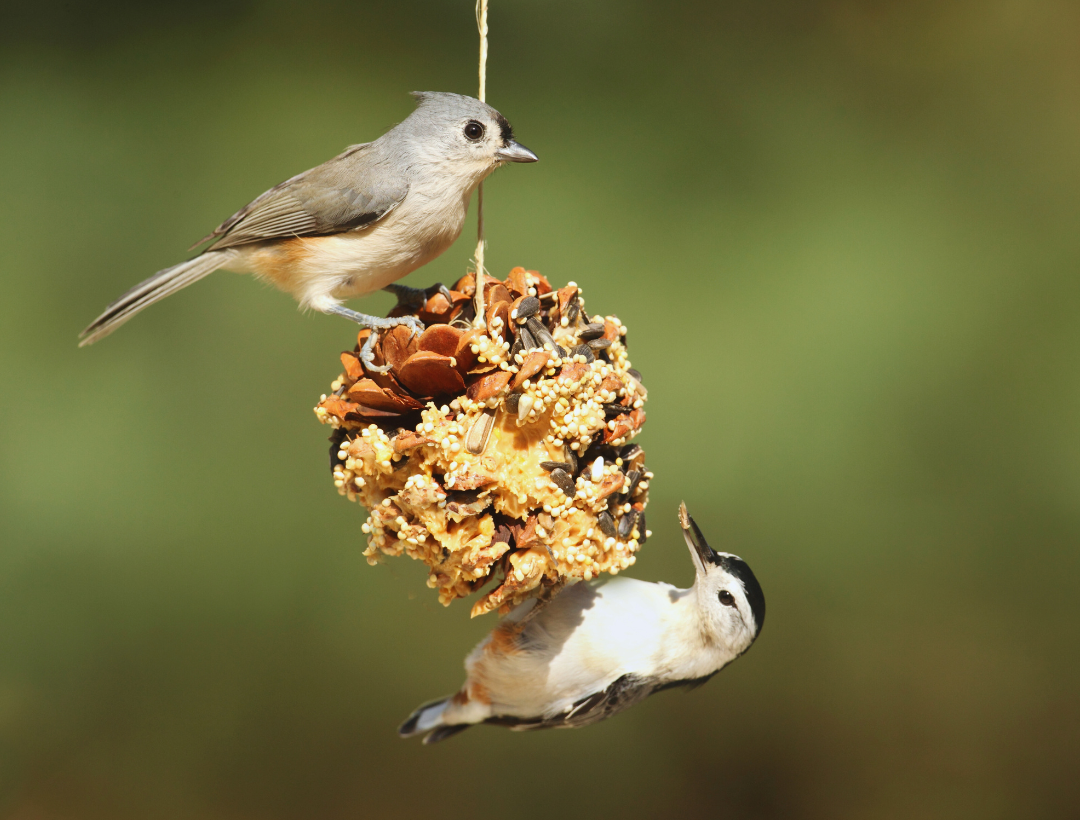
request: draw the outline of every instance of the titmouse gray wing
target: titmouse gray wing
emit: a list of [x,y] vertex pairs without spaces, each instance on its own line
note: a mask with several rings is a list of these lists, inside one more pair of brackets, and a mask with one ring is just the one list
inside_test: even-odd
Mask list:
[[371,150],[372,142],[353,146],[329,161],[293,177],[268,190],[243,208],[192,247],[217,239],[207,250],[218,250],[259,241],[339,233],[375,223],[391,212],[404,198],[408,190],[408,182]]

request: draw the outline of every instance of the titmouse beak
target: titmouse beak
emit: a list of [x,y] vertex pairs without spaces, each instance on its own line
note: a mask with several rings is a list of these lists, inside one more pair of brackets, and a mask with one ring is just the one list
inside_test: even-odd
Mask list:
[[495,157],[498,161],[505,162],[535,162],[539,160],[538,156],[529,149],[514,140],[510,140],[503,148],[498,149],[495,153]]
[[716,565],[721,564],[721,557],[708,544],[696,523],[688,514],[684,502],[679,507],[679,517],[685,541],[690,549],[698,575],[704,575],[708,564]]

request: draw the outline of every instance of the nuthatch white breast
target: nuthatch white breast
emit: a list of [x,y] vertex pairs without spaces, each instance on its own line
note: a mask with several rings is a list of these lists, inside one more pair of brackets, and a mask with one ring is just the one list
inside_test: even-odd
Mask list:
[[766,605],[761,587],[747,564],[737,556],[712,550],[682,504],[679,519],[697,573],[694,585],[685,591],[666,584],[619,578],[603,583],[579,582],[562,590],[544,605],[531,600],[512,611],[466,658],[467,680],[459,693],[419,707],[398,730],[403,738],[426,733],[425,744],[440,741],[478,723],[495,724],[518,730],[579,727],[600,721],[663,689],[701,684],[749,649],[762,628]]
[[[292,295],[302,307],[341,315],[374,329],[404,324],[423,331],[416,318],[382,319],[343,308],[342,300],[387,288],[402,298],[414,300],[425,292],[390,284],[440,255],[456,240],[462,229],[471,195],[485,177],[505,162],[534,162],[537,156],[514,140],[510,124],[498,111],[474,98],[443,92],[415,92],[418,106],[408,118],[373,142],[353,146],[331,160],[273,187],[232,216],[194,246],[213,241],[198,256],[155,274],[115,300],[81,335],[80,347],[103,338],[144,308],[221,268],[256,275]],[[374,367],[369,350],[365,359]]]

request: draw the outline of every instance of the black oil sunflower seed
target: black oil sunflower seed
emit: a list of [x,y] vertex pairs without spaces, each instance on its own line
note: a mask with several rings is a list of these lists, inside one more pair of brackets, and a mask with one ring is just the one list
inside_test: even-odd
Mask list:
[[555,340],[545,325],[535,316],[528,318],[527,325],[528,331],[536,341],[536,346],[541,348],[550,343],[553,351],[556,346]]
[[579,460],[573,451],[568,448],[564,448],[567,463],[571,464],[571,469],[566,471],[572,475],[576,475],[578,471]]
[[638,516],[639,542],[640,545],[644,545],[647,540],[647,533],[645,513],[643,512]]
[[601,338],[593,339],[587,342],[587,344],[593,351],[598,352],[612,346],[612,340]]
[[639,371],[633,368],[628,368],[627,373],[636,379],[639,383],[644,384],[643,380],[642,375]]
[[516,309],[516,320],[523,321],[536,314],[540,309],[540,300],[534,296],[527,296],[521,301]]
[[519,353],[523,352],[525,348],[520,333],[516,337],[510,351],[510,358],[512,362],[515,356]]
[[607,537],[617,537],[617,529],[611,514],[605,510],[598,515],[597,520],[600,529]]
[[617,403],[607,403],[602,405],[607,419],[611,419],[628,412],[632,408],[629,408]]
[[572,349],[571,354],[572,356],[583,355],[587,363],[595,362],[595,356],[590,347],[586,344],[580,344]]
[[559,467],[551,471],[550,476],[552,480],[563,492],[569,498],[574,498],[576,491],[575,482],[567,472]]
[[642,477],[642,473],[636,470],[631,470],[626,473],[626,489],[623,493],[628,497],[632,496],[636,488]]
[[518,340],[521,345],[521,352],[532,350],[540,346],[534,337],[527,328],[522,326],[518,328]]
[[579,340],[585,342],[602,337],[605,331],[605,327],[603,323],[589,323],[577,334]]
[[329,437],[330,445],[329,452],[331,473],[338,465],[344,462],[338,458],[338,453],[341,448],[341,444],[347,440],[347,430],[342,427],[336,429],[333,434]]
[[636,511],[632,510],[623,516],[620,521],[618,527],[618,534],[621,539],[625,539],[629,537],[633,530],[638,514]]
[[567,307],[566,316],[569,324],[572,325],[576,323],[580,314],[580,304],[578,296],[576,294],[570,301]]
[[518,411],[518,403],[523,393],[521,392],[515,392],[508,395],[505,401],[506,412],[512,415],[516,415]]
[[541,468],[549,472],[557,469],[561,469],[569,474],[572,472],[572,466],[569,462],[551,461],[544,461],[540,463]]

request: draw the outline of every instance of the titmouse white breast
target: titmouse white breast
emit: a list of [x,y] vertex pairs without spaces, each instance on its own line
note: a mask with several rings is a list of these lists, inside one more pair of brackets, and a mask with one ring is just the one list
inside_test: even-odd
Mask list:
[[467,680],[459,693],[419,707],[398,730],[404,738],[425,733],[424,743],[438,742],[478,723],[501,725],[517,730],[579,727],[600,721],[663,689],[701,684],[749,649],[759,634],[765,618],[765,601],[761,586],[748,565],[739,556],[713,551],[682,505],[679,517],[696,571],[696,582],[688,589],[620,577],[603,583],[579,582],[560,591],[546,605],[530,599],[507,615],[466,659]]
[[[252,274],[291,294],[303,308],[338,314],[373,328],[416,323],[414,318],[380,319],[343,308],[342,300],[380,290],[443,253],[461,233],[471,195],[483,179],[504,162],[536,162],[536,155],[514,140],[510,124],[497,110],[474,98],[445,92],[414,92],[418,107],[409,117],[373,142],[352,146],[337,157],[275,186],[248,204],[193,247],[211,242],[198,256],[155,274],[115,300],[81,335],[80,347],[103,338],[144,308],[219,269]],[[413,290],[397,286],[390,289],[401,297]]]

